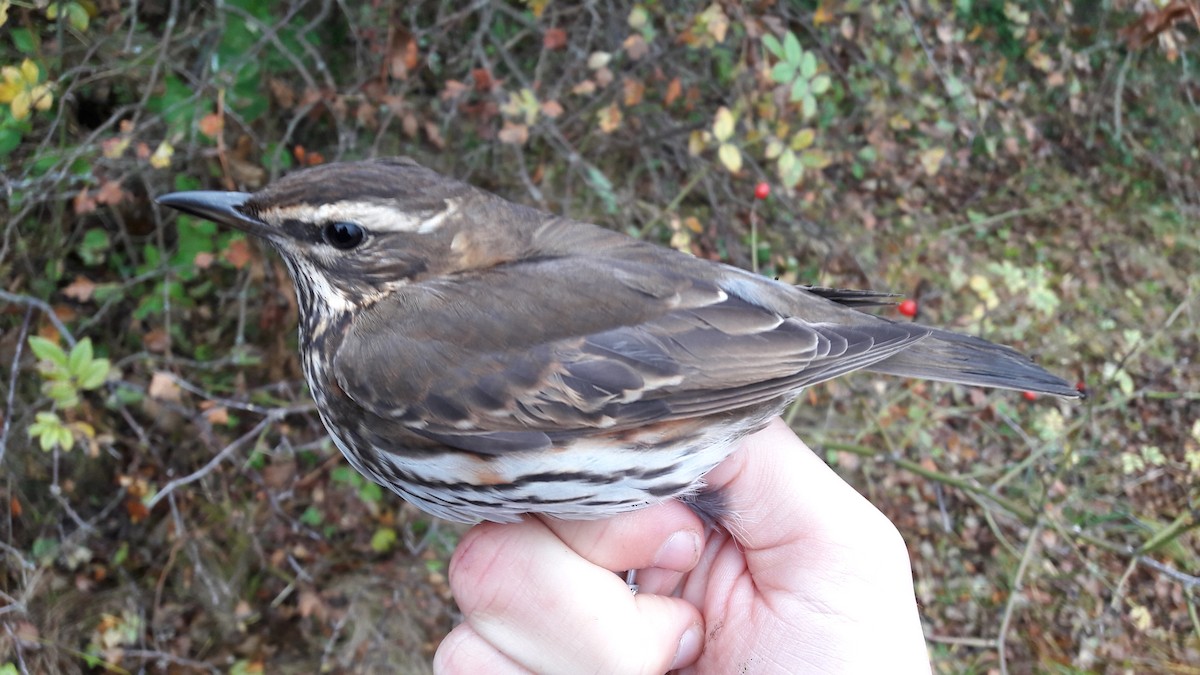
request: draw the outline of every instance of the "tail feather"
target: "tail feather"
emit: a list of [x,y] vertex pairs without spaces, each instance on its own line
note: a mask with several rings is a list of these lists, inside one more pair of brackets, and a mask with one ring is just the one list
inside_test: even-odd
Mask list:
[[885,374],[956,383],[965,385],[1011,389],[1074,399],[1083,398],[1084,394],[1064,380],[1048,372],[1016,350],[977,338],[932,328],[930,335],[897,354],[867,367],[869,371]]

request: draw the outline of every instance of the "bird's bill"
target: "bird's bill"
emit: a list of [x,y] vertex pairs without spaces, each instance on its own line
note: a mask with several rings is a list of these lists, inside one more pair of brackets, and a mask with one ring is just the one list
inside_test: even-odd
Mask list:
[[157,203],[194,216],[239,229],[253,235],[266,236],[268,226],[262,221],[243,212],[240,208],[253,196],[247,193],[219,191],[187,191],[167,194],[156,198]]

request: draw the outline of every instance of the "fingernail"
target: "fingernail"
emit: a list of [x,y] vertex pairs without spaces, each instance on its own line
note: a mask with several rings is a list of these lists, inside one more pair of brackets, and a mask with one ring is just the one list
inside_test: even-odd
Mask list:
[[703,647],[702,634],[702,627],[698,625],[692,625],[682,636],[674,658],[669,670],[675,670],[692,664],[700,655]]
[[701,543],[698,533],[688,530],[682,530],[674,533],[662,544],[655,557],[651,566],[681,572],[689,571],[696,563],[699,556]]

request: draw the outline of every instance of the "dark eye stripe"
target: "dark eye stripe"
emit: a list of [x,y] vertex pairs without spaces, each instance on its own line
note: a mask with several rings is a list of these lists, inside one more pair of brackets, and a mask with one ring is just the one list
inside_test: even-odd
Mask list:
[[323,242],[322,235],[320,229],[311,224],[295,219],[289,219],[282,222],[279,226],[288,239],[315,244]]

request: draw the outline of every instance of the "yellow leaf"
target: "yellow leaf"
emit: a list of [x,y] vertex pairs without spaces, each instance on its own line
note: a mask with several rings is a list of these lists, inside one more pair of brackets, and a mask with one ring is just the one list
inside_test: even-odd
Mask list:
[[714,2],[699,16],[704,22],[706,31],[719,43],[724,42],[729,25],[729,19],[718,4]]
[[941,164],[947,153],[946,149],[941,147],[935,147],[922,152],[920,158],[921,163],[926,175],[933,177],[939,172]]
[[13,118],[17,120],[25,119],[29,115],[31,104],[31,99],[27,91],[20,91],[11,101],[10,106],[10,110]]
[[798,151],[806,149],[812,146],[815,140],[815,130],[811,128],[803,128],[794,135],[791,141],[791,148]]
[[8,16],[8,11],[11,3],[10,0],[0,0],[0,26],[3,26],[7,22]]
[[613,103],[597,112],[601,131],[606,134],[611,133],[620,127],[623,120],[622,112],[617,104]]
[[826,23],[832,22],[834,18],[833,14],[829,7],[827,2],[821,2],[813,16],[813,22],[814,26],[820,26]]
[[699,156],[704,150],[708,142],[708,132],[696,130],[689,135],[688,144],[688,150],[690,155],[695,156]]
[[647,10],[643,7],[639,5],[632,9],[627,20],[629,27],[635,30],[639,30],[647,24],[649,17]]
[[1133,624],[1139,631],[1144,632],[1150,629],[1153,625],[1153,620],[1151,615],[1145,606],[1134,604],[1130,611],[1130,618]]
[[731,112],[727,107],[722,106],[718,110],[716,114],[713,126],[713,135],[719,142],[723,143],[731,137],[734,129],[735,121],[734,117]]
[[148,161],[152,167],[160,169],[166,168],[170,166],[174,150],[173,146],[165,140],[155,150]]
[[44,111],[49,110],[53,102],[53,96],[48,85],[43,84],[35,86],[30,92],[30,95],[34,108],[40,111]]
[[39,78],[39,68],[32,60],[27,58],[21,63],[21,72],[24,78],[25,82],[31,85],[37,82]]
[[742,162],[742,157],[737,147],[729,143],[722,143],[718,149],[718,156],[722,164],[732,173],[736,173],[741,170]]

